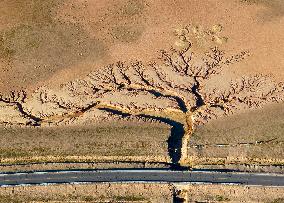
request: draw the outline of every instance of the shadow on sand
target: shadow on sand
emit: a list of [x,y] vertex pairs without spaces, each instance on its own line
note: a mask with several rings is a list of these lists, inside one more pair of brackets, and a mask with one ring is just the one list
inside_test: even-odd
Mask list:
[[[184,129],[184,125],[180,123],[167,118],[145,115],[140,115],[138,117],[156,120],[162,123],[164,123],[170,126],[171,126],[171,132],[167,141],[168,145],[168,153],[171,159],[171,169],[175,170],[179,170],[184,169],[179,165],[179,161],[181,157],[182,139],[185,133]],[[113,114],[122,116],[124,119],[132,115],[130,114],[121,112],[121,111],[105,108],[100,108],[100,110],[103,110],[109,112]]]

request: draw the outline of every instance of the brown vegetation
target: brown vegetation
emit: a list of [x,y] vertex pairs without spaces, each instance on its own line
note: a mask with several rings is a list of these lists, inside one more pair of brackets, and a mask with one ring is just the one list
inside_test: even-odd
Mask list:
[[176,184],[172,185],[168,184],[156,184],[152,183],[148,184],[140,183],[98,183],[94,184],[80,184],[72,185],[68,184],[54,185],[28,186],[6,187],[0,188],[0,197],[2,202],[49,202],[53,201],[60,202],[74,201],[87,202],[165,202],[173,202],[173,195],[188,202],[265,202],[270,203],[283,202],[283,188],[279,187],[246,186],[236,185],[228,185],[212,184],[208,185],[194,184]]
[[[89,157],[82,157],[83,162],[79,162],[79,157],[73,157],[73,162],[68,163],[66,157],[62,157],[62,162],[43,162],[46,157],[42,157],[42,159],[36,160],[37,162],[30,163],[8,164],[4,164],[0,165],[0,172],[19,172],[36,171],[59,170],[69,170],[92,169],[111,169],[115,168],[118,169],[131,168],[135,169],[150,168],[165,168],[165,169],[170,167],[170,163],[160,162],[158,163],[154,161],[160,161],[164,158],[155,156],[154,159],[146,159],[149,157],[135,157],[128,159],[124,157],[114,157],[108,156],[110,157],[92,157],[88,160]],[[52,161],[59,161],[57,160],[49,160]],[[163,161],[169,161],[168,159]],[[28,160],[23,160],[26,161]]]
[[198,127],[192,137],[188,152],[188,156],[196,165],[203,164],[246,164],[269,165],[284,165],[283,159],[284,155],[283,147],[284,141],[284,127],[283,129],[284,120],[283,103],[280,104],[268,106],[262,109],[254,110],[209,122],[207,125]]
[[39,82],[50,78],[54,73],[66,68],[74,65],[83,60],[89,60],[93,62],[102,58],[106,55],[106,45],[101,41],[91,36],[79,24],[61,20],[56,17],[57,10],[64,1],[54,0],[49,0],[43,1],[37,0],[33,1],[21,0],[5,0],[0,2],[0,16],[1,20],[0,33],[0,61],[3,63],[1,68],[0,81],[4,81],[7,83],[0,85],[5,89],[4,85],[12,88],[20,89],[24,87],[35,85]]
[[[5,127],[0,128],[1,139],[0,146],[1,165],[6,166],[9,164],[23,164],[34,163],[34,164],[55,162],[56,163],[74,163],[78,162],[85,163],[93,163],[93,168],[96,167],[96,163],[105,162],[115,162],[130,166],[131,162],[139,164],[155,163],[169,163],[166,140],[168,139],[169,130],[168,126],[156,123],[147,123],[140,121],[124,122],[126,121],[107,122],[95,123],[95,126],[86,125],[63,127],[65,126],[57,127],[27,128],[19,127]],[[43,168],[40,165],[26,167],[26,171],[29,168],[33,170]]]
[[[87,0],[83,1],[71,0],[48,0],[44,1],[38,0],[31,1],[23,0],[1,0],[0,5],[0,28],[1,36],[5,35],[4,49],[0,48],[0,55],[4,52],[3,56],[11,55],[10,61],[0,59],[0,92],[18,89],[35,89],[44,84],[52,87],[85,75],[90,72],[100,67],[119,60],[129,60],[135,58],[144,61],[156,57],[156,51],[170,46],[173,42],[174,38],[172,30],[185,24],[191,22],[199,25],[208,26],[219,23],[225,26],[226,35],[230,38],[228,51],[237,52],[242,49],[249,49],[254,55],[245,63],[237,65],[237,75],[257,73],[267,73],[272,74],[282,81],[283,75],[282,67],[284,63],[282,55],[283,34],[282,30],[283,18],[283,2],[279,0],[246,0],[253,3],[239,3],[243,0],[232,0],[228,1],[218,0],[191,1],[185,0],[170,0],[166,1],[160,0],[111,0],[99,1]],[[118,35],[112,32],[118,29],[123,31]],[[15,37],[8,36],[15,31]],[[93,57],[86,57],[89,53]],[[131,42],[127,42],[128,36]],[[73,49],[68,49],[69,45]]]
[[264,7],[264,9],[262,9],[259,15],[259,17],[260,17],[266,20],[266,21],[281,17],[284,15],[284,2],[281,0],[241,0],[242,3],[246,3],[249,5],[251,5],[256,4]]
[[25,186],[14,187],[0,188],[0,196],[1,202],[6,203],[47,202],[135,202],[139,203],[146,202],[144,203],[154,202],[152,203],[161,202],[168,203],[172,202],[172,186],[168,184],[144,184],[134,183],[130,184],[124,183],[99,183],[97,184],[80,184],[72,185],[68,184],[39,186]]
[[207,185],[198,184],[197,185],[193,184],[183,185],[175,184],[175,190],[180,197],[181,198],[187,200],[187,202],[233,202],[231,203],[238,202],[261,202],[274,203],[283,202],[284,198],[283,194],[284,188],[282,187],[274,187],[252,186],[230,185],[213,184]]

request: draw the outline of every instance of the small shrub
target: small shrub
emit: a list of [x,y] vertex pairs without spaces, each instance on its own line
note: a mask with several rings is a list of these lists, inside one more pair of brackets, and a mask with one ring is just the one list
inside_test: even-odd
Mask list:
[[219,195],[216,196],[216,201],[230,201],[230,199],[226,197]]

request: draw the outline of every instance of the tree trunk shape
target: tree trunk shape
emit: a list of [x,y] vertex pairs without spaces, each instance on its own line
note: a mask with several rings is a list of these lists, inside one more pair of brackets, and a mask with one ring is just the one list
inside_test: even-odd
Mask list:
[[[278,83],[263,75],[245,76],[232,81],[223,88],[215,87],[211,88],[210,79],[222,73],[224,67],[243,60],[249,55],[249,51],[243,51],[237,54],[227,57],[223,51],[216,46],[208,47],[208,51],[201,54],[191,49],[191,36],[183,36],[188,43],[188,47],[182,50],[177,50],[173,48],[169,51],[161,51],[161,56],[158,61],[147,62],[137,61],[127,64],[120,61],[88,74],[84,79],[71,81],[63,85],[59,92],[42,89],[36,94],[37,100],[41,105],[51,105],[58,110],[59,114],[51,110],[34,114],[32,107],[28,112],[23,105],[27,99],[26,93],[20,92],[13,92],[7,96],[0,94],[0,102],[7,106],[13,105],[12,111],[17,110],[26,123],[25,125],[36,126],[41,126],[52,123],[57,124],[65,120],[74,120],[93,108],[108,113],[124,117],[133,116],[142,117],[148,119],[153,119],[171,126],[171,133],[168,139],[168,153],[172,161],[172,166],[190,166],[188,155],[188,144],[194,130],[194,126],[202,125],[210,120],[229,115],[242,110],[258,108],[266,104],[284,101],[284,83]],[[120,94],[123,98],[126,92],[131,93],[133,98],[140,93],[151,95],[153,99],[169,99],[177,104],[167,108],[162,105],[142,105],[134,99],[132,103],[126,102],[117,103],[116,99],[111,98],[112,94]],[[189,26],[186,33],[191,33],[193,28]],[[203,33],[205,35],[211,33],[210,30]]]
[[184,134],[182,138],[181,152],[181,156],[179,161],[179,165],[182,166],[189,166],[189,163],[187,163],[188,149],[188,144],[191,137],[193,133],[194,127],[193,123],[192,114],[191,112],[187,113],[186,112],[185,119],[184,130]]

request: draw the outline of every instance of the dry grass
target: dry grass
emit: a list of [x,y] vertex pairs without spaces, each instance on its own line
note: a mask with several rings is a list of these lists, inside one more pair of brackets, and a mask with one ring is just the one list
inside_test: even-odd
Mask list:
[[213,185],[177,185],[177,189],[182,192],[179,193],[190,202],[249,202],[262,202],[269,203],[284,202],[284,187],[272,187],[252,186],[226,185],[211,184]]
[[134,42],[138,40],[141,36],[143,31],[143,28],[138,27],[126,26],[120,26],[116,27],[113,27],[112,30],[112,36],[116,39],[120,41],[125,43]]
[[19,163],[51,161],[59,162],[94,161],[112,160],[116,161],[123,160],[138,161],[155,160],[155,157],[159,157],[164,160],[167,160],[167,145],[166,141],[169,135],[169,130],[168,126],[160,124],[147,124],[140,122],[128,122],[124,123],[123,121],[114,123],[97,123],[93,126],[81,126],[33,128],[0,128],[1,141],[0,148],[1,164],[14,163]]
[[143,162],[113,162],[116,160],[110,160],[108,163],[105,159],[101,162],[94,162],[96,161],[90,162],[79,163],[78,164],[78,160],[74,160],[77,161],[77,162],[73,163],[52,163],[36,164],[30,163],[32,164],[10,165],[0,165],[0,171],[5,172],[12,172],[31,171],[35,171],[56,170],[69,170],[90,169],[99,169],[120,168],[140,168],[138,169],[145,168],[168,168],[168,165],[167,165],[160,163],[153,163],[149,162],[143,163],[145,160],[144,158]]
[[[57,10],[64,1],[54,0],[48,0],[44,1],[38,0],[33,1],[21,0],[13,0],[9,1],[0,1],[0,17],[4,22],[0,27],[0,61],[3,60],[7,70],[5,74],[0,74],[0,80],[4,81],[11,87],[18,85],[25,87],[28,85],[34,85],[38,82],[50,78],[56,72],[75,65],[83,61],[89,60],[94,62],[105,56],[106,52],[106,48],[105,44],[87,33],[80,25],[73,23],[57,19],[56,14]],[[14,76],[16,72],[17,77]]]
[[147,10],[146,5],[146,1],[142,0],[123,0],[119,1],[113,1],[114,5],[111,7],[107,8],[103,15],[99,16],[99,20],[93,25],[97,33],[98,29],[102,35],[104,32],[104,39],[109,42],[129,43],[133,43],[138,41],[141,37],[145,29],[144,20],[145,22],[145,11]]
[[[199,126],[192,137],[188,154],[193,159],[200,164],[204,162],[203,164],[222,164],[232,162],[241,163],[271,164],[276,164],[283,165],[284,153],[284,118],[283,103],[266,107],[262,109],[249,112],[213,121],[202,127]],[[267,141],[271,140],[273,141],[261,144],[254,144],[258,141]],[[215,146],[218,144],[228,144],[232,146]],[[252,143],[247,145],[240,143]],[[198,145],[201,147],[193,147]]]
[[275,18],[276,17],[282,17],[284,14],[284,2],[281,0],[241,0],[242,3],[246,3],[250,5],[254,4],[259,5],[264,7],[265,9],[262,10],[261,17],[262,17],[266,20],[270,20]]
[[32,202],[54,202],[52,201],[61,202],[166,202],[171,202],[172,198],[172,189],[170,185],[166,184],[136,184],[116,183],[112,184],[104,183],[99,184],[63,185],[36,186],[20,187],[16,187],[0,188],[0,194],[1,202],[9,203]]

